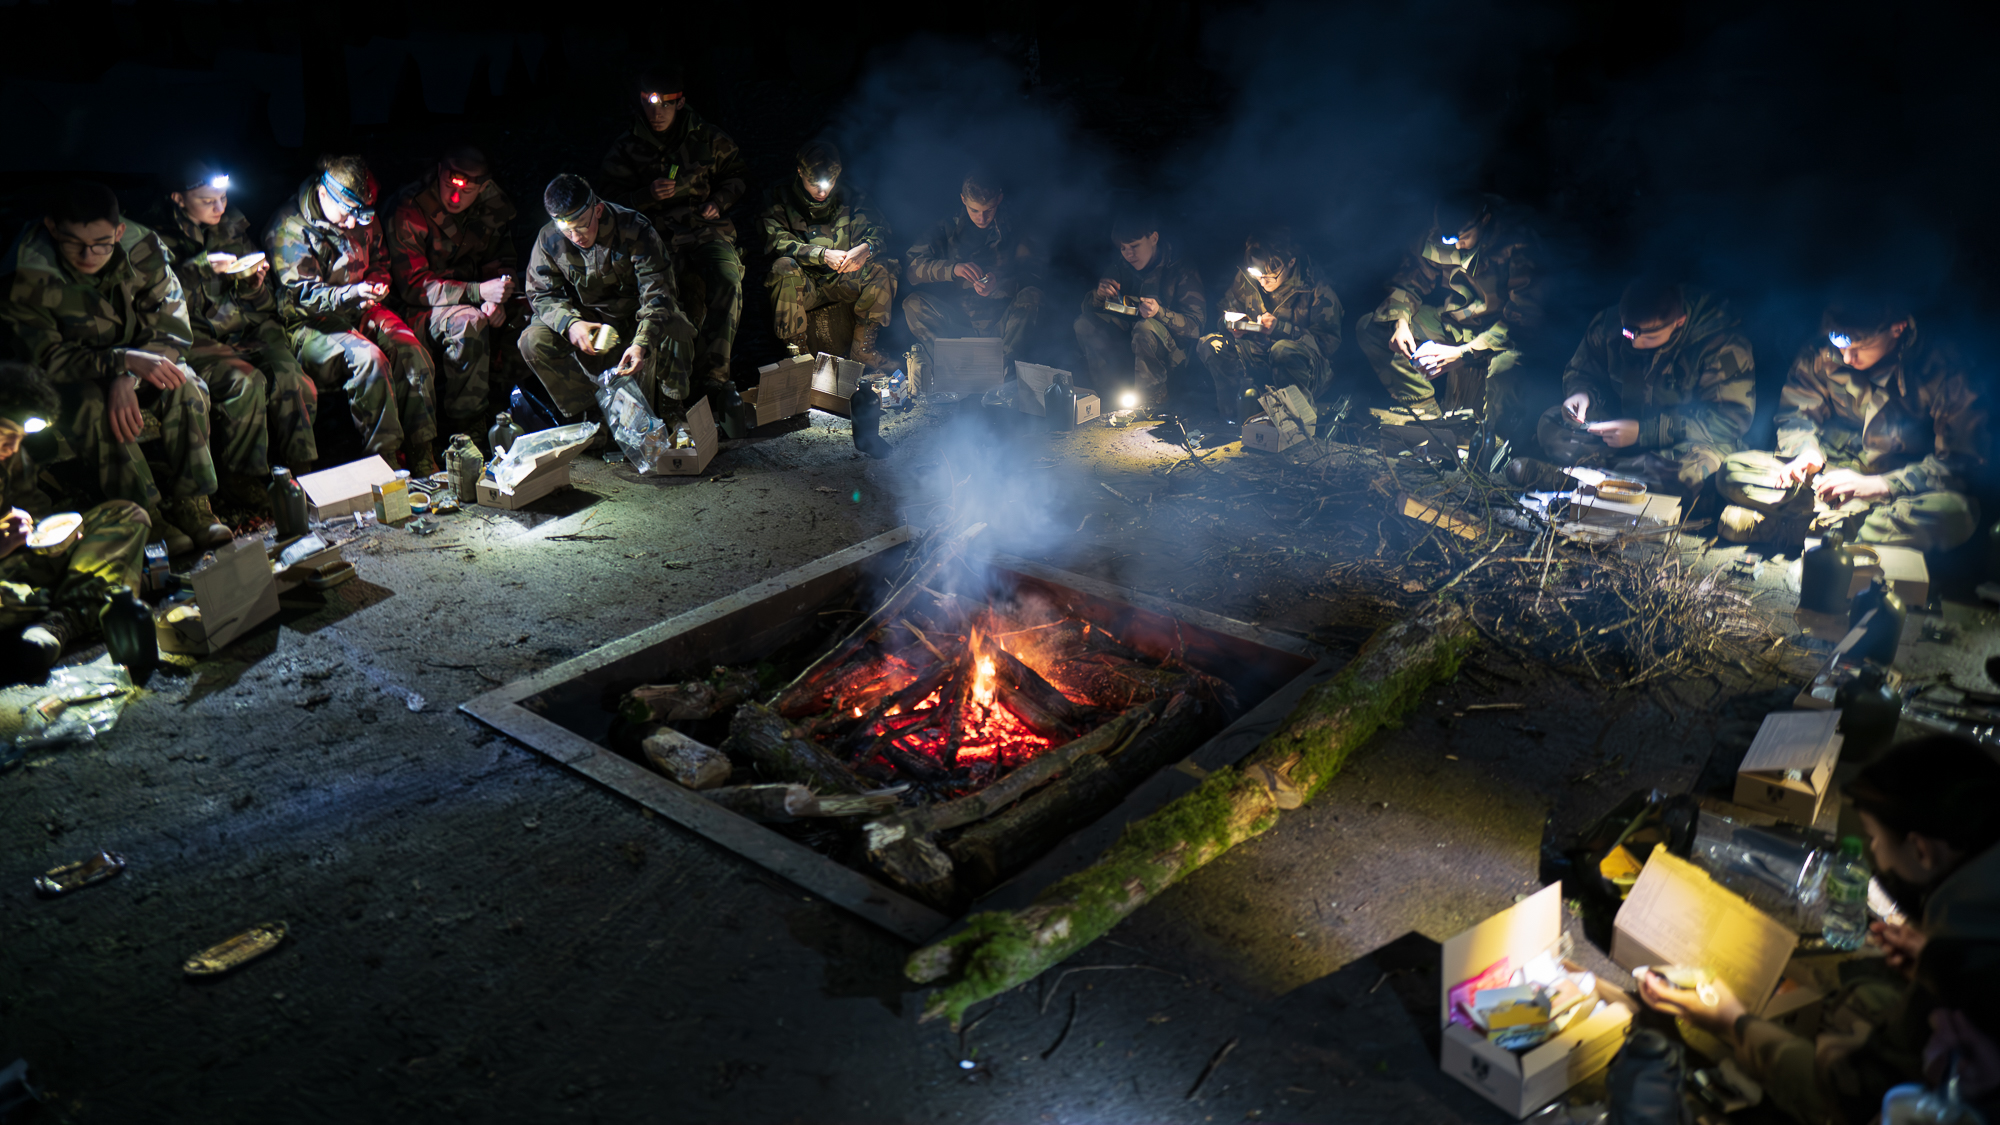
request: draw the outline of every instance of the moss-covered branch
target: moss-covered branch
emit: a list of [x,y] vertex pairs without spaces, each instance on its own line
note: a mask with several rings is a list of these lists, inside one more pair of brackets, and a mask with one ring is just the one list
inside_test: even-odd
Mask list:
[[1416,704],[1431,685],[1452,675],[1477,636],[1469,615],[1456,605],[1438,604],[1376,634],[1344,670],[1307,693],[1286,720],[1238,766],[1215,771],[1195,789],[1127,828],[1118,841],[1092,866],[1052,885],[1028,909],[974,915],[961,932],[915,952],[906,965],[907,976],[920,983],[946,982],[927,1002],[924,1019],[948,1016],[955,1026],[970,1005],[1024,983],[1089,944],[1147,901],[1235,845],[1271,828],[1283,808],[1292,808],[1315,795],[1338,773],[1353,750]]

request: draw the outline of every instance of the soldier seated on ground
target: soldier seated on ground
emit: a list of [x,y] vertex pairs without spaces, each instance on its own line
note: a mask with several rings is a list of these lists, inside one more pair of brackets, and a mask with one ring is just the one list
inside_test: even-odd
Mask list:
[[67,643],[95,633],[101,611],[115,586],[136,586],[150,525],[146,511],[127,500],[110,500],[85,511],[75,538],[62,549],[39,551],[26,546],[29,533],[39,520],[52,514],[50,500],[36,485],[37,469],[24,447],[25,437],[48,427],[60,408],[56,389],[30,364],[0,362],[0,683],[44,683]]
[[[744,273],[733,223],[725,214],[747,193],[747,169],[735,141],[689,107],[679,66],[672,66],[639,74],[635,123],[615,140],[603,160],[601,183],[603,199],[640,212],[658,231],[672,255],[677,274],[677,299],[692,303],[683,311],[698,326],[691,350],[684,345],[672,365],[691,368],[692,393],[708,397],[734,435],[746,417],[730,370],[733,344],[740,319]],[[677,383],[682,376],[662,374]]]
[[485,156],[475,148],[460,145],[447,151],[426,175],[400,189],[389,205],[388,260],[393,303],[429,354],[439,379],[436,389],[443,432],[484,438],[493,356],[510,352],[523,315],[508,329],[512,303],[522,290],[516,279],[520,269],[511,229],[517,212],[512,201],[491,176]]
[[1448,404],[1477,407],[1499,433],[1517,426],[1523,385],[1521,333],[1531,332],[1540,320],[1533,233],[1495,197],[1475,192],[1455,192],[1437,202],[1432,225],[1416,246],[1407,252],[1383,302],[1357,324],[1358,345],[1398,406],[1426,419],[1442,416],[1433,383],[1449,378]]
[[384,304],[390,290],[390,272],[383,231],[374,209],[379,188],[370,168],[360,156],[322,158],[318,170],[270,219],[263,237],[284,293],[282,307],[298,360],[319,386],[342,385],[366,451],[396,463],[400,453],[412,473],[422,477],[438,470],[433,443],[437,436],[434,372],[429,355],[408,325]]
[[[314,427],[318,389],[297,362],[280,316],[276,286],[269,279],[270,265],[253,238],[248,217],[231,203],[229,177],[218,167],[197,159],[177,170],[151,219],[153,228],[169,251],[185,299],[194,344],[187,361],[207,386],[211,403],[211,452],[232,501],[260,509],[267,506],[264,487],[274,462],[299,475],[313,471],[318,457]],[[238,262],[255,256],[262,259],[249,269],[238,269]]]
[[1242,263],[1220,305],[1224,330],[1202,338],[1198,350],[1212,381],[1217,409],[1225,425],[1236,425],[1258,409],[1252,396],[1266,387],[1296,386],[1315,399],[1327,388],[1331,373],[1330,360],[1342,344],[1343,306],[1334,291],[1316,278],[1313,268],[1286,228],[1248,237]]
[[896,262],[883,256],[891,232],[860,191],[843,182],[840,152],[828,142],[816,141],[799,150],[796,173],[771,191],[762,219],[768,250],[778,256],[765,283],[771,294],[777,336],[803,353],[808,352],[808,313],[826,305],[850,305],[855,327],[847,358],[881,370],[888,362],[876,346],[880,330],[888,325],[893,312],[896,283]]
[[911,290],[902,301],[909,329],[928,353],[935,339],[974,336],[1000,337],[1005,362],[1015,359],[1040,310],[1042,258],[1025,236],[1003,215],[1004,192],[991,174],[976,172],[966,176],[961,186],[962,211],[937,223],[908,253],[904,280]]
[[1509,481],[1524,487],[1558,489],[1566,483],[1559,467],[1577,465],[1600,468],[1665,489],[1695,495],[1720,468],[1724,458],[1738,449],[1755,411],[1755,374],[1751,348],[1727,302],[1707,290],[1645,277],[1628,285],[1618,304],[1597,313],[1564,372],[1561,402],[1541,414],[1536,435],[1544,459],[1518,457],[1507,466]]
[[1674,989],[1650,974],[1640,980],[1640,996],[1649,1005],[1701,1027],[1731,1047],[1736,1061],[1779,1109],[1801,1122],[1868,1121],[1875,1116],[1889,1087],[1922,1080],[1926,1042],[1932,1038],[1931,1016],[1943,997],[1912,983],[1931,944],[2000,943],[2000,820],[1991,813],[2000,801],[2000,766],[1978,745],[1947,736],[1931,736],[1894,746],[1866,767],[1846,790],[1870,839],[1876,877],[1920,922],[1914,926],[1874,923],[1871,937],[1888,956],[1862,959],[1853,977],[1843,971],[1844,988],[1827,1002],[1826,1027],[1845,1034],[1824,1034],[1815,1042],[1753,1015],[1725,984],[1716,981],[1711,1004],[1691,990]]
[[695,332],[675,302],[675,278],[664,244],[652,225],[635,211],[600,199],[582,177],[563,173],[549,183],[542,199],[550,221],[538,234],[527,272],[527,290],[534,318],[521,334],[518,348],[567,424],[581,422],[594,408],[599,379],[632,375],[647,399],[670,422],[679,420],[689,393],[685,372],[663,362],[664,346],[672,340],[686,346]]
[[1739,543],[1796,540],[1808,521],[1824,526],[1844,522],[1855,541],[1928,551],[1954,548],[1970,539],[1978,523],[1978,506],[1969,489],[1987,463],[1990,436],[1988,399],[1968,378],[1966,367],[1952,351],[1922,335],[1910,314],[1888,301],[1874,298],[1839,302],[1826,310],[1821,323],[1824,341],[1803,348],[1788,374],[1776,418],[1778,452],[1748,451],[1729,455],[1718,484],[1730,504],[1721,517],[1722,537]]
[[[1184,369],[1188,359],[1183,347],[1192,347],[1206,325],[1207,304],[1198,272],[1181,257],[1172,241],[1163,239],[1157,221],[1149,211],[1129,209],[1116,216],[1110,234],[1119,256],[1104,263],[1097,286],[1086,296],[1073,328],[1087,364],[1091,385],[1105,392],[1129,388],[1147,405],[1165,400],[1171,375]],[[1137,309],[1131,313],[1108,312],[1106,305],[1114,303]]]
[[[61,398],[54,424],[68,456],[78,457],[94,474],[104,497],[138,504],[174,554],[230,542],[232,532],[215,518],[208,500],[218,486],[209,446],[209,404],[205,386],[181,360],[193,344],[183,294],[163,243],[149,228],[123,220],[115,194],[102,184],[76,180],[60,189],[42,223],[25,230],[0,270],[7,296],[0,310],[23,356],[40,368]],[[157,481],[141,442],[159,440],[163,473]]]

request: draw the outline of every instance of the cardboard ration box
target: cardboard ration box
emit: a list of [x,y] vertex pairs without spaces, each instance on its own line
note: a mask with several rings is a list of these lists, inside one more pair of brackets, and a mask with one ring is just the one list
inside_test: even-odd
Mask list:
[[501,491],[495,481],[484,476],[476,483],[477,503],[506,510],[517,510],[551,493],[571,485],[571,464],[588,443],[580,442],[561,449],[546,451],[535,458],[535,467],[515,487],[511,495]]
[[270,545],[266,552],[273,565],[275,582],[279,593],[283,594],[330,573],[332,568],[344,561],[339,545],[330,545],[318,534],[309,534]]
[[809,398],[817,366],[815,357],[795,356],[759,368],[759,384],[741,392],[741,399],[754,409],[756,426],[762,426],[805,413],[811,404]]
[[1046,416],[1046,396],[1050,387],[1058,383],[1070,386],[1076,393],[1074,424],[1080,425],[1100,417],[1102,412],[1100,396],[1094,390],[1075,386],[1071,372],[1043,365],[1016,361],[1015,368],[1019,384],[1013,397],[1014,406],[1022,412],[1039,417]]
[[673,455],[663,459],[654,471],[659,475],[700,475],[719,451],[720,436],[707,400],[702,397],[686,412],[686,424],[694,445],[690,448],[673,451]]
[[952,393],[964,395],[979,395],[1001,385],[1005,377],[1005,359],[1002,341],[996,337],[971,337],[967,338],[933,340],[931,348],[932,362],[927,371],[928,390],[934,393]]
[[1820,709],[1769,713],[1738,769],[1733,799],[1734,803],[1798,824],[1811,826],[1819,816],[1839,755],[1843,737],[1838,731],[1841,715],[1836,710]]
[[[1806,981],[1783,983],[1800,935],[1713,880],[1699,867],[1657,845],[1615,919],[1611,958],[1623,968],[1675,965],[1701,969],[1727,985],[1753,1015],[1795,1024],[1815,1009],[1823,994]],[[1697,1030],[1682,1028],[1691,1046],[1713,1057],[1727,1057],[1728,1048]]]
[[1295,385],[1274,390],[1268,390],[1255,396],[1261,411],[1244,422],[1242,436],[1244,448],[1278,452],[1309,439],[1317,420],[1316,410],[1309,396]]
[[857,361],[820,352],[816,357],[807,400],[811,407],[846,416],[850,411],[852,394],[866,371],[865,365]]
[[395,470],[378,454],[357,461],[308,474],[296,479],[307,495],[310,517],[322,521],[374,508],[373,487],[395,480]]
[[[1849,598],[1863,591],[1874,578],[1882,577],[1909,609],[1916,610],[1927,604],[1930,596],[1930,580],[1923,552],[1909,548],[1872,544],[1850,544],[1855,563]],[[1797,585],[1800,579],[1803,554],[1802,550],[1799,558],[1790,563],[1793,585]],[[1823,541],[1818,537],[1809,537],[1804,540],[1804,550],[1816,549]]]
[[188,577],[187,586],[192,598],[175,598],[162,605],[154,614],[159,647],[166,652],[201,656],[212,654],[279,612],[278,588],[270,558],[260,540],[239,539],[215,551],[215,561]]
[[[1440,1068],[1519,1119],[1559,1098],[1574,1085],[1606,1068],[1628,1034],[1636,1003],[1622,992],[1586,976],[1589,993],[1576,983],[1576,965],[1559,965],[1570,972],[1536,998],[1510,983],[1518,973],[1538,976],[1556,966],[1563,926],[1560,884],[1553,884],[1443,943],[1440,1018],[1443,1027]],[[1567,1014],[1562,1028],[1536,1045],[1517,1051],[1501,1045],[1516,1027],[1544,1020],[1557,1007]],[[1475,1013],[1488,1019],[1483,1035]],[[1476,987],[1483,980],[1496,987]]]
[[[1822,663],[1815,676],[1794,698],[1793,707],[1804,710],[1829,710],[1836,707],[1838,691],[1853,681],[1864,665],[1851,654],[1865,634],[1865,626],[1857,625],[1844,636]],[[1888,676],[1901,680],[1892,669]]]

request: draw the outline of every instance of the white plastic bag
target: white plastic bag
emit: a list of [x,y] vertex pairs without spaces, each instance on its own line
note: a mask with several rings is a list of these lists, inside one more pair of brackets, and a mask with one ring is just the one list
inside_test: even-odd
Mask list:
[[608,372],[600,384],[596,399],[611,430],[611,436],[634,469],[642,475],[653,473],[676,448],[686,448],[693,445],[685,426],[669,427],[650,407],[637,380],[629,376],[611,377]]
[[535,470],[539,458],[546,454],[585,444],[595,435],[599,427],[597,423],[581,423],[539,431],[517,438],[503,455],[496,459],[489,470],[499,491],[506,495],[512,495],[515,488]]

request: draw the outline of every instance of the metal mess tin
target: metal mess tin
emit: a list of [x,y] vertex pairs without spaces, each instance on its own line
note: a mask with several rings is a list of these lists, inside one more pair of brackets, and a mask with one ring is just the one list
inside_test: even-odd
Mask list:
[[33,881],[36,891],[44,897],[54,897],[103,882],[119,874],[125,867],[125,859],[116,853],[101,850],[90,858],[56,867]]
[[183,964],[184,973],[191,976],[212,976],[228,972],[275,949],[287,937],[288,929],[285,922],[277,921],[260,924],[191,956]]

